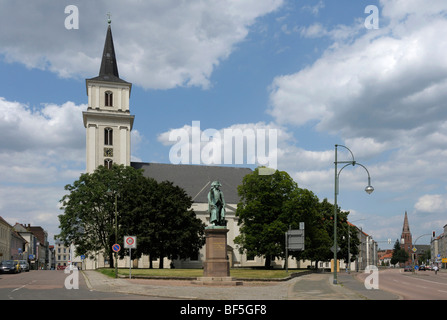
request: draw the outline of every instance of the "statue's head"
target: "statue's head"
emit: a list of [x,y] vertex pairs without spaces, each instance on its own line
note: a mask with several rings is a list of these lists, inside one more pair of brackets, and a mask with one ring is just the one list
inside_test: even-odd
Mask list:
[[221,188],[221,183],[219,181],[215,181],[211,183],[211,188],[215,188],[219,189],[220,186]]

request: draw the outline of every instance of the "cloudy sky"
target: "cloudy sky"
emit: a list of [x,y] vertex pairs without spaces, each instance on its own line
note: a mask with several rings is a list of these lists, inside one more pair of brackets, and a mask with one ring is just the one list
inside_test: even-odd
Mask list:
[[[64,193],[63,185],[74,182],[85,169],[85,129],[82,122],[82,114],[87,102],[85,79],[97,76],[107,27],[107,12],[111,13],[113,35],[121,78],[133,83],[130,107],[136,118],[132,135],[132,160],[137,161],[171,163],[170,152],[177,144],[168,138],[180,131],[190,133],[197,122],[204,141],[210,132],[223,134],[230,129],[264,130],[277,133],[276,165],[278,169],[287,171],[301,187],[310,189],[321,199],[334,200],[334,144],[346,145],[353,153],[356,161],[368,168],[375,191],[369,196],[364,191],[368,181],[366,171],[358,166],[345,168],[340,175],[339,206],[351,212],[350,220],[378,241],[381,248],[391,248],[386,239],[400,238],[405,210],[409,215],[410,228],[418,244],[429,243],[432,230],[439,234],[447,221],[447,107],[447,36],[447,2],[443,0],[240,0],[88,1],[28,1],[0,0],[0,215],[12,224],[16,222],[43,226],[49,233],[50,243],[58,232],[59,201]],[[340,146],[337,159],[349,161],[350,155]],[[78,15],[71,11],[64,11],[69,4],[77,7]],[[242,165],[254,168],[249,159],[245,157]]]

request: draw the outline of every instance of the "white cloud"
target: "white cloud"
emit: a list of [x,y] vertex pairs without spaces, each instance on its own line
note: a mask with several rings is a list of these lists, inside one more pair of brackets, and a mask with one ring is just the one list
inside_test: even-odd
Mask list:
[[71,102],[67,102],[60,106],[52,104],[46,104],[40,108],[33,108],[17,102],[10,102],[0,96],[0,134],[2,138],[0,142],[0,168],[2,172],[2,182],[43,184],[53,182],[60,178],[71,178],[74,173],[66,169],[68,165],[84,166],[85,160],[85,132],[80,115],[87,107],[83,105],[78,106]]
[[31,68],[47,69],[64,77],[90,78],[97,75],[106,32],[106,14],[109,10],[112,14],[112,27],[119,64],[120,75],[128,81],[145,88],[172,88],[178,86],[193,86],[208,87],[210,83],[210,76],[215,67],[229,56],[239,42],[243,41],[257,18],[273,11],[280,7],[284,0],[257,0],[241,1],[237,0],[211,1],[194,0],[186,1],[132,1],[131,5],[126,2],[105,0],[90,2],[76,0],[69,3],[79,7],[79,29],[66,30],[64,22],[67,15],[64,11],[66,4],[47,0],[34,1],[30,3],[1,0],[0,29],[9,31],[0,33],[1,51],[7,60],[20,62]]
[[444,213],[446,212],[447,204],[447,195],[436,194],[432,195],[427,194],[420,197],[415,205],[415,209],[421,212],[436,213]]
[[[447,50],[447,40],[443,32],[447,27],[447,2],[434,0],[428,2],[391,0],[382,2],[380,30],[358,30],[358,20],[351,26],[336,26],[330,31],[318,23],[300,31],[307,36],[329,36],[335,42],[312,64],[294,73],[278,76],[274,80],[271,87],[269,112],[280,125],[286,125],[291,128],[312,125],[319,131],[339,136],[341,142],[353,150],[356,160],[364,164],[373,172],[377,183],[394,191],[404,188],[410,189],[427,179],[434,178],[438,186],[447,181],[439,174],[447,169],[443,162],[432,159],[444,159],[447,147],[447,112],[444,104],[447,99],[447,61],[444,54]],[[323,179],[324,170],[301,168],[297,165],[289,167],[303,180],[314,180],[314,184],[322,185],[317,179]],[[347,30],[343,33],[350,36],[333,36],[336,30]],[[364,161],[374,159],[377,164],[368,166]],[[431,187],[425,183],[425,188]]]
[[325,8],[325,5],[323,1],[321,0],[315,5],[313,6],[303,6],[302,10],[308,11],[315,15],[318,15],[319,11],[324,8]]

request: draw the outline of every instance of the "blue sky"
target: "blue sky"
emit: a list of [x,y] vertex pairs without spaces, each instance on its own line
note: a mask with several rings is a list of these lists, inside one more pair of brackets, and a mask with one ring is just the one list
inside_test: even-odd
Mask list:
[[[310,189],[321,199],[334,197],[334,144],[349,146],[358,162],[368,167],[375,190],[370,196],[363,191],[367,183],[366,173],[361,167],[347,168],[341,173],[339,206],[351,212],[350,220],[379,242],[380,248],[392,248],[384,241],[391,237],[393,242],[400,236],[405,210],[408,214],[413,238],[421,237],[418,244],[428,243],[433,229],[438,235],[447,221],[446,159],[447,151],[447,113],[445,108],[447,80],[447,39],[443,33],[447,26],[447,3],[442,0],[337,0],[162,1],[131,1],[59,2],[40,0],[27,3],[9,0],[0,0],[0,161],[0,215],[12,224],[16,222],[41,225],[48,230],[50,238],[58,232],[59,201],[64,193],[63,186],[76,180],[85,169],[85,130],[82,123],[82,114],[87,102],[85,79],[98,75],[107,25],[106,12],[112,13],[112,30],[121,78],[133,83],[130,108],[135,120],[132,136],[132,159],[136,161],[169,163],[169,152],[173,143],[166,140],[172,130],[191,127],[193,121],[200,121],[201,130],[234,128],[275,129],[278,133],[277,169],[287,171],[301,187]],[[69,15],[63,11],[68,4],[79,8],[79,29],[66,30],[64,22]],[[379,29],[367,29],[364,23],[371,13],[364,13],[369,4],[378,7]],[[349,155],[340,149],[339,160]]]

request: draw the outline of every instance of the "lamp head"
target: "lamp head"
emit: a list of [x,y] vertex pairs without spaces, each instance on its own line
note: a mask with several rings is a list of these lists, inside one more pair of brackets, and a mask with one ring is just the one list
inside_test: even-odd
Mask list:
[[374,188],[370,185],[368,185],[365,189],[365,191],[369,194],[371,194],[374,190]]

